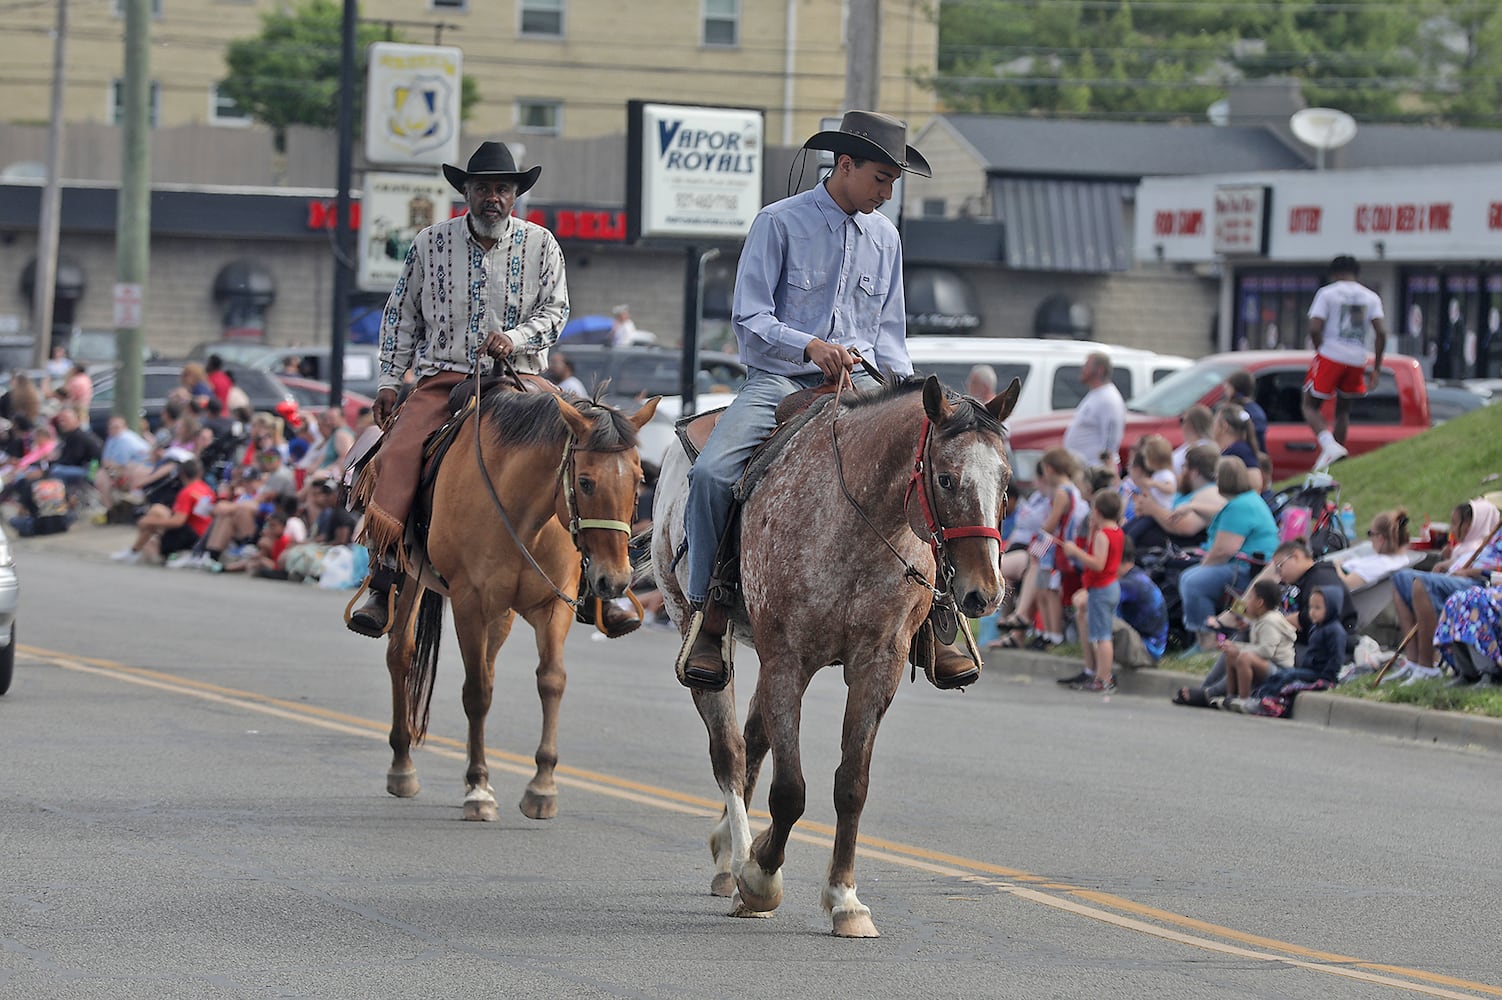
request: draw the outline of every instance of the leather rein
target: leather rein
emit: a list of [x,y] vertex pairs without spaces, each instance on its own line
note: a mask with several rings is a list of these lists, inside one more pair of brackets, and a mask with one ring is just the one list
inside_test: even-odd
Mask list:
[[[909,510],[914,493],[918,497],[929,544],[935,560],[936,581],[932,584],[923,572],[907,560],[872,522],[849,491],[845,480],[836,428],[839,416],[840,395],[849,380],[847,375],[837,385],[833,402],[834,412],[829,426],[835,467],[840,488],[847,501],[871,530],[904,566],[904,578],[929,590],[936,600],[949,592],[954,571],[945,546],[946,540],[973,537],[990,537],[1002,543],[999,529],[982,525],[947,528],[939,522],[933,504],[931,420],[924,414],[913,465],[904,494],[904,510]],[[852,351],[867,373],[884,385],[886,379],[856,351]]]
[[[590,528],[620,531],[630,537],[631,526],[620,519],[580,518],[577,504],[576,487],[577,470],[575,456],[577,441],[571,429],[566,426],[567,435],[561,460],[554,477],[555,484],[561,481],[568,520],[567,525],[574,546],[580,554],[583,566],[587,568],[589,557],[580,544],[580,531]],[[477,362],[474,372],[475,454],[480,475],[496,512],[511,538],[529,564],[548,584],[560,600],[577,611],[583,598],[570,598],[558,587],[538,563],[520,536],[504,508],[485,465],[481,443],[481,415],[480,370]],[[520,392],[532,392],[509,359],[496,361],[505,374],[511,378]]]

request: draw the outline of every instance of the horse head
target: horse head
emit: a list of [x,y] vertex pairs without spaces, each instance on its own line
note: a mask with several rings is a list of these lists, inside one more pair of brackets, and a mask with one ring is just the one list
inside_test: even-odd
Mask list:
[[611,407],[588,400],[569,400],[557,395],[557,407],[573,438],[558,498],[558,520],[569,529],[585,562],[589,585],[603,601],[623,596],[633,576],[628,547],[638,494],[643,481],[637,434],[655,414],[660,397],[649,398],[635,413],[628,416]]
[[923,405],[930,427],[921,446],[910,491],[921,501],[908,504],[908,516],[916,532],[934,545],[941,587],[945,578],[962,614],[976,618],[992,612],[1004,597],[1005,587],[999,566],[1001,540],[998,528],[1005,515],[1006,489],[1011,477],[1001,422],[1012,413],[1022,387],[1015,377],[1009,387],[985,403],[964,396],[950,397],[936,377],[930,376],[923,387]]

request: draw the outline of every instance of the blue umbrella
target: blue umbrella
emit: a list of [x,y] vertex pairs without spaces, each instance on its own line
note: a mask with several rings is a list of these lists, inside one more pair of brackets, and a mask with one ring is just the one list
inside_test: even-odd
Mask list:
[[588,315],[570,319],[559,336],[559,343],[568,342],[586,344],[608,344],[611,340],[611,334],[614,324],[612,317],[603,315]]

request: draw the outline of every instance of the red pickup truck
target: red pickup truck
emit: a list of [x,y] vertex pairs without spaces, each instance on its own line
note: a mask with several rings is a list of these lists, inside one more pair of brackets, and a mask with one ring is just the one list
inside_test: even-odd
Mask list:
[[[1183,439],[1178,417],[1196,402],[1213,408],[1223,400],[1222,384],[1228,374],[1240,368],[1252,373],[1256,381],[1256,400],[1268,414],[1266,444],[1276,482],[1310,471],[1320,449],[1301,412],[1302,386],[1313,352],[1281,350],[1275,351],[1246,351],[1211,355],[1153,385],[1144,393],[1129,401],[1121,452],[1123,468],[1133,445],[1145,434],[1159,433],[1177,446]],[[1423,370],[1414,358],[1388,354],[1377,388],[1352,403],[1350,429],[1345,445],[1354,456],[1430,429],[1431,419]],[[1041,416],[1010,422],[1009,435],[1017,475],[1029,478],[1042,451],[1060,445],[1074,411],[1059,411]],[[1324,406],[1327,419],[1333,418],[1332,401]]]

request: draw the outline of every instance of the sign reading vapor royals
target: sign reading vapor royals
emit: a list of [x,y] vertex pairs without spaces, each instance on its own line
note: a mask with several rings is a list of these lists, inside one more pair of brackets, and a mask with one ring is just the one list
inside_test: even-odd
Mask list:
[[628,169],[627,212],[630,240],[647,237],[742,239],[762,204],[764,112],[752,109],[668,105],[633,101],[628,103]]
[[459,159],[462,80],[462,52],[459,48],[386,43],[375,43],[369,46],[364,137],[366,156],[371,163],[388,166],[436,166]]

